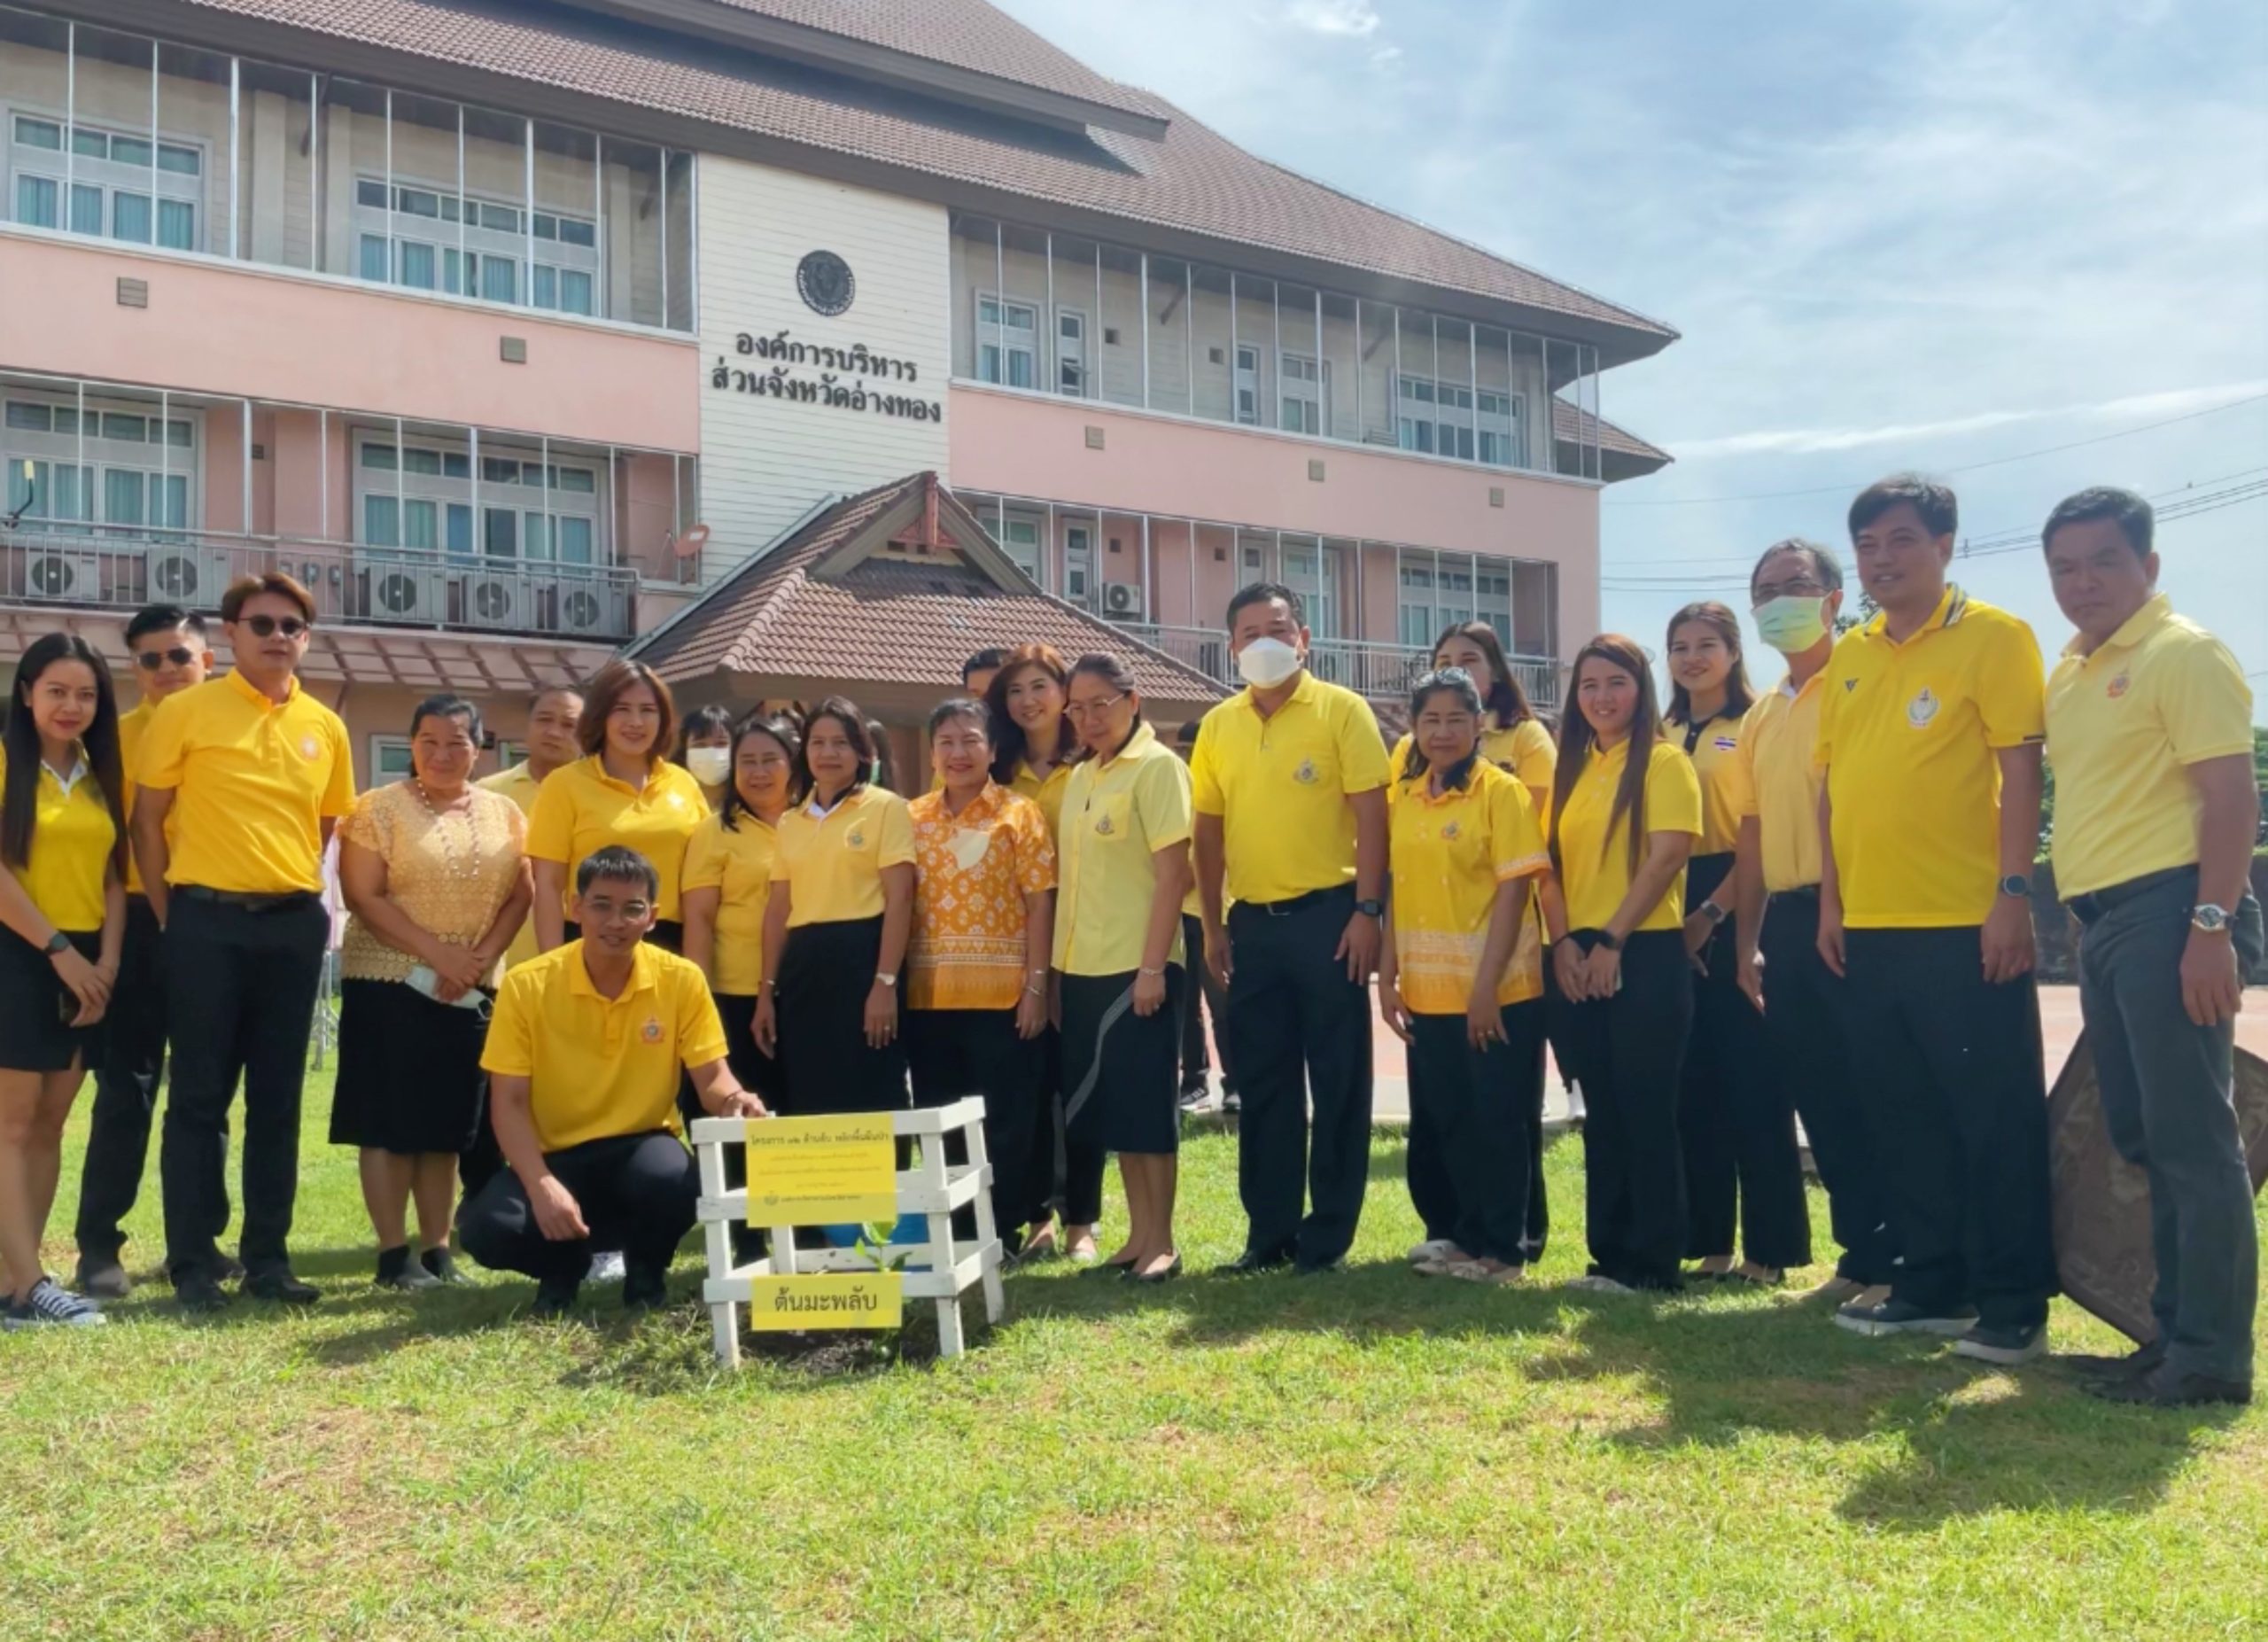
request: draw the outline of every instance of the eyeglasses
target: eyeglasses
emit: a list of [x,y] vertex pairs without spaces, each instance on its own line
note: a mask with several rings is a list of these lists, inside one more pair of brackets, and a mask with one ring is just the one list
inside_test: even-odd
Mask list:
[[1104,700],[1086,704],[1068,703],[1065,709],[1066,715],[1075,720],[1084,720],[1092,716],[1099,716],[1128,697],[1124,692]]
[[1759,604],[1782,596],[1797,597],[1823,596],[1829,590],[1814,580],[1807,577],[1799,577],[1783,583],[1764,582],[1755,585],[1751,593],[1754,602]]
[[244,623],[256,637],[266,639],[275,635],[280,631],[286,638],[298,638],[310,632],[310,624],[298,617],[277,618],[263,614],[245,618]]
[[167,650],[140,651],[136,652],[136,663],[142,670],[153,673],[168,664],[177,667],[189,665],[196,658],[196,652],[185,647],[177,647]]

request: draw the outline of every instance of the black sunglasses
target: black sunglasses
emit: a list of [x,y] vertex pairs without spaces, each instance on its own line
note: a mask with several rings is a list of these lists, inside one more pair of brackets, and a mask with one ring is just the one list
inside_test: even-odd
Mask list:
[[273,636],[279,631],[288,638],[296,638],[309,632],[310,624],[298,617],[277,618],[263,614],[245,618],[245,623],[257,637],[263,639]]
[[177,647],[164,650],[138,651],[136,655],[136,665],[144,671],[155,672],[168,663],[175,666],[188,666],[195,658],[197,653],[184,647]]

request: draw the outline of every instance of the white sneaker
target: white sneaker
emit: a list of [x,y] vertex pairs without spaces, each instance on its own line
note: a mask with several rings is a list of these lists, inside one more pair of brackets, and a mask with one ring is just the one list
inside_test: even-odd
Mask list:
[[108,1320],[94,1301],[64,1289],[50,1277],[43,1276],[26,1300],[10,1305],[0,1323],[9,1329],[50,1325],[83,1327],[105,1325]]
[[595,1282],[622,1281],[627,1272],[624,1253],[619,1250],[607,1250],[594,1255],[585,1280]]
[[1444,1256],[1455,1251],[1456,1247],[1451,1240],[1441,1239],[1424,1241],[1410,1247],[1404,1257],[1411,1265],[1421,1265],[1440,1260]]

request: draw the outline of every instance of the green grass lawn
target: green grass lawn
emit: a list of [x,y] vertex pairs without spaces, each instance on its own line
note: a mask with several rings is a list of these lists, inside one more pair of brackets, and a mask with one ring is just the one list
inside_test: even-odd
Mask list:
[[[933,1361],[928,1320],[908,1330],[905,1357],[756,1358],[734,1377],[715,1371],[691,1256],[678,1266],[679,1309],[627,1327],[603,1289],[566,1326],[517,1321],[532,1288],[516,1279],[413,1299],[375,1293],[352,1155],[322,1144],[329,1080],[310,1080],[298,1266],[327,1291],[311,1315],[240,1303],[216,1321],[186,1320],[160,1283],[112,1308],[112,1327],[0,1336],[0,1635],[90,1638],[2234,1638],[2268,1635],[2268,1410],[2164,1414],[2100,1406],[2046,1366],[2012,1374],[1961,1364],[1938,1346],[1857,1340],[1792,1296],[1709,1292],[1662,1302],[1573,1295],[1561,1285],[1581,1269],[1581,1141],[1550,1154],[1556,1229],[1539,1283],[1503,1292],[1415,1278],[1398,1259],[1414,1236],[1396,1137],[1376,1140],[1369,1208],[1351,1268],[1337,1276],[1191,1280],[1140,1292],[1049,1268],[1009,1279],[1009,1321],[954,1362]],[[1184,1245],[1200,1272],[1239,1246],[1232,1140],[1208,1132],[1184,1150]],[[2059,1302],[2057,1348],[2114,1350],[2111,1332]],[[137,1271],[159,1253],[154,1169],[128,1255]],[[70,1227],[82,1124],[75,1126],[54,1225]]]

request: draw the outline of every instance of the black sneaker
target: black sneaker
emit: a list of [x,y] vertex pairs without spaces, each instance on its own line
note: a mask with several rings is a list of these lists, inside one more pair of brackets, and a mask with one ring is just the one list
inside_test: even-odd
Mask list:
[[641,1261],[626,1261],[622,1290],[624,1310],[633,1312],[649,1311],[667,1304],[666,1266]]
[[99,1300],[123,1299],[132,1291],[132,1282],[122,1265],[115,1256],[92,1257],[82,1257],[76,1270],[76,1286],[82,1293]]
[[95,1302],[65,1289],[50,1277],[43,1274],[24,1300],[11,1303],[0,1316],[0,1326],[11,1331],[27,1327],[55,1326],[81,1327],[104,1326],[108,1320]]
[[2005,1366],[2019,1366],[2042,1356],[2046,1349],[2046,1325],[1988,1325],[1979,1322],[1961,1336],[1954,1348],[1957,1355]]
[[176,1300],[184,1310],[191,1312],[209,1314],[223,1310],[231,1303],[233,1296],[220,1282],[213,1271],[200,1268],[176,1274],[174,1280]]
[[1184,1089],[1179,1095],[1179,1109],[1185,1114],[1202,1113],[1210,1104],[1209,1090],[1202,1086]]
[[296,1278],[287,1267],[276,1267],[247,1275],[242,1286],[244,1292],[255,1298],[293,1307],[310,1307],[322,1299],[321,1291],[312,1285]]
[[1288,1267],[1293,1264],[1293,1252],[1287,1249],[1264,1252],[1247,1248],[1234,1259],[1216,1269],[1223,1275],[1238,1276],[1253,1275]]
[[1968,1335],[1977,1324],[1977,1314],[1973,1307],[1963,1306],[1932,1310],[1913,1304],[1894,1296],[1876,1305],[1845,1304],[1838,1308],[1834,1319],[1837,1327],[1865,1336],[1877,1337],[1905,1334],[1922,1334],[1954,1339]]
[[540,1280],[535,1299],[529,1312],[532,1318],[548,1320],[563,1318],[574,1306],[582,1281],[580,1276],[571,1277],[547,1277]]
[[2075,1354],[2055,1358],[2056,1366],[2083,1376],[2113,1381],[2137,1380],[2149,1374],[2165,1360],[2165,1349],[2162,1342],[2151,1342],[2124,1356]]
[[454,1263],[450,1247],[443,1246],[424,1249],[420,1257],[420,1264],[439,1284],[454,1286],[467,1284],[471,1280]]
[[1295,1275],[1305,1277],[1330,1274],[1342,1272],[1345,1268],[1343,1257],[1322,1261],[1310,1261],[1302,1258],[1295,1263]]

